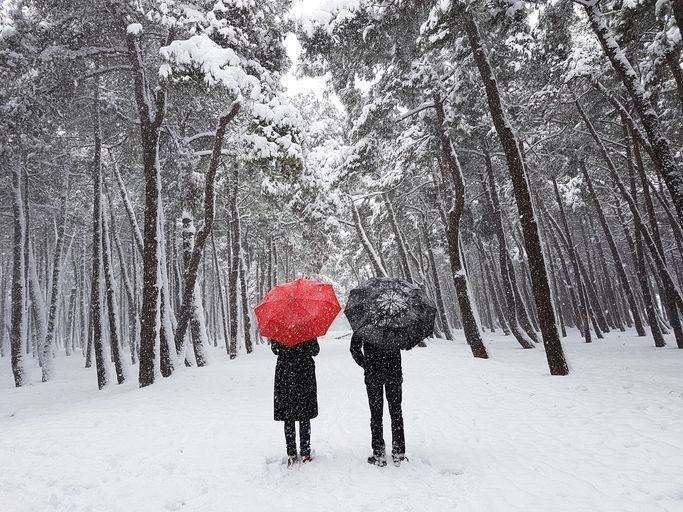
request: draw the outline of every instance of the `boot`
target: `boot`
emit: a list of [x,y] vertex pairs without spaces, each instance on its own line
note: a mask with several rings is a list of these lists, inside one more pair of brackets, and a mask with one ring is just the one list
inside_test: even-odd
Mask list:
[[398,467],[400,466],[402,462],[407,462],[409,461],[405,454],[396,453],[392,453],[392,459],[394,466]]
[[386,455],[382,452],[383,453],[373,453],[373,455],[369,457],[368,456],[367,463],[375,465],[379,467],[383,467],[387,465]]
[[289,456],[287,462],[288,469],[295,465],[298,461],[298,457],[296,455],[294,456]]

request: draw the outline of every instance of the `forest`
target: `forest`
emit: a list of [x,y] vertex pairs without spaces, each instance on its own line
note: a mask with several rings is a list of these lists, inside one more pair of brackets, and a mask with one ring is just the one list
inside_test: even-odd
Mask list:
[[186,385],[212,365],[246,377],[266,339],[260,336],[253,309],[273,286],[304,276],[333,284],[341,303],[351,288],[373,277],[397,277],[423,288],[436,307],[435,344],[414,350],[427,359],[430,351],[464,346],[462,365],[533,361],[534,387],[562,386],[560,377],[582,372],[584,358],[605,357],[605,366],[595,369],[609,379],[608,362],[648,354],[643,372],[656,379],[661,364],[680,378],[683,334],[683,0],[17,0],[0,2],[0,281],[0,396],[15,388],[61,389],[76,374],[89,389],[109,390],[125,383],[142,389],[178,379]]

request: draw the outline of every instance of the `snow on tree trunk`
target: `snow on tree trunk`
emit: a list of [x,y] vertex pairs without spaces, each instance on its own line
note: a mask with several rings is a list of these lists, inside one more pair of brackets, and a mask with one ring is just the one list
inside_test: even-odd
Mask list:
[[168,267],[166,259],[166,248],[163,209],[161,198],[161,188],[159,185],[159,195],[157,203],[158,207],[158,222],[157,231],[159,239],[158,277],[160,285],[159,291],[160,323],[160,357],[159,361],[160,367],[160,371],[163,377],[168,377],[172,374],[176,366],[177,354],[175,347],[174,336],[174,326],[175,320],[170,301],[170,285],[168,277]]
[[[112,237],[117,254],[121,278],[123,283],[127,301],[128,319],[129,322],[128,329],[129,346],[131,355],[131,364],[135,364],[136,360],[136,337],[139,330],[139,319],[135,296],[135,289],[131,283],[127,269],[126,258],[125,258],[116,226],[111,196],[107,193],[110,215],[110,225]],[[137,272],[134,267],[133,272]]]
[[99,115],[99,85],[96,84],[94,106],[94,138],[95,142],[93,172],[93,221],[92,270],[90,316],[92,324],[92,348],[94,349],[98,384],[99,389],[105,388],[109,379],[107,358],[103,341],[102,303],[101,292],[102,260],[102,213],[101,209],[102,185],[101,158],[101,135]]
[[677,303],[681,301],[680,294],[676,287],[658,247],[648,230],[640,214],[636,202],[625,187],[609,154],[593,125],[586,115],[580,104],[577,100],[575,103],[582,118],[594,139],[606,164],[611,177],[627,203],[633,215],[633,219],[649,250],[661,280],[665,296],[664,304],[679,348],[683,349],[683,329],[677,309]]
[[[232,351],[229,341],[230,337],[229,314],[229,308],[227,302],[227,293],[224,293],[223,281],[221,277],[221,271],[219,266],[214,236],[212,235],[212,249],[213,261],[214,279],[211,281],[215,289],[217,284],[218,305],[214,304],[216,312],[220,311],[221,320],[219,325],[222,327],[225,346],[227,355],[230,359],[234,359],[236,353]],[[212,329],[217,333],[217,328]],[[228,229],[228,237],[230,232]]]
[[140,323],[139,386],[144,387],[154,383],[157,372],[158,357],[160,357],[161,306],[160,246],[159,219],[160,172],[159,163],[159,131],[165,115],[166,92],[162,90],[152,93],[149,89],[145,78],[144,67],[139,41],[139,34],[127,32],[126,39],[129,60],[132,67],[134,91],[140,129],[144,179],[144,213],[143,242],[142,301]]
[[500,207],[493,169],[488,149],[484,143],[484,151],[488,180],[488,185],[482,180],[487,198],[492,209],[494,226],[498,243],[499,263],[505,301],[505,320],[510,331],[521,346],[526,349],[535,347],[533,340],[528,338],[520,328],[518,321],[516,299],[510,274],[514,272],[508,250],[502,220],[502,212]]
[[482,339],[477,319],[472,306],[467,276],[463,264],[460,245],[460,222],[465,206],[465,186],[459,161],[451,141],[446,132],[444,110],[440,99],[435,99],[436,115],[436,128],[441,145],[441,149],[452,180],[453,194],[452,203],[447,215],[448,222],[446,229],[449,256],[465,337],[474,356],[480,358],[489,358]]
[[11,315],[10,342],[11,362],[15,385],[19,387],[29,384],[30,378],[24,363],[24,357],[27,341],[27,326],[26,279],[24,249],[26,227],[21,189],[21,179],[19,167],[14,167],[12,174],[13,221],[13,264],[11,298]]
[[119,333],[118,306],[116,298],[116,284],[113,273],[109,227],[106,215],[102,214],[102,254],[103,268],[109,325],[109,330],[110,348],[116,372],[118,384],[122,384],[127,378],[127,367],[123,358],[120,338]]
[[[190,333],[195,357],[195,361],[198,367],[206,366],[208,360],[207,356],[208,336],[206,330],[204,311],[201,299],[201,291],[197,280],[195,284],[192,303],[192,315],[190,321]],[[184,269],[188,266],[192,252],[195,229],[192,215],[187,211],[184,211],[181,219],[182,225],[183,263]],[[182,357],[185,352],[185,339],[184,337],[180,346],[176,345],[179,357]]]
[[357,207],[352,199],[350,199],[350,205],[352,210],[354,227],[371,264],[376,276],[381,277],[388,277],[388,273],[378,253],[373,246],[367,235],[365,229],[362,224],[360,214]]
[[[47,337],[47,311],[45,301],[44,292],[39,279],[33,242],[29,242],[29,265],[28,269],[29,289],[29,294],[31,301],[31,310],[33,313],[33,319],[38,343],[37,352],[39,362],[42,368],[46,364],[53,364],[53,361],[45,362],[44,357],[45,352],[41,349]],[[48,374],[52,372],[48,368]],[[51,351],[47,352],[51,355]]]
[[68,183],[63,195],[60,216],[60,223],[58,227],[57,236],[53,260],[54,261],[51,288],[51,295],[46,337],[43,341],[41,349],[43,362],[42,371],[42,381],[46,382],[52,379],[54,375],[54,360],[53,343],[56,319],[59,300],[60,282],[63,264],[61,260],[64,234],[67,216],[67,204],[71,186],[71,176],[67,178]]
[[589,175],[585,166],[585,162],[581,161],[580,165],[587,187],[595,208],[601,226],[605,235],[614,263],[614,267],[622,287],[627,297],[638,336],[645,336],[645,332],[640,315],[631,286],[628,280],[623,262],[606,219]]
[[243,329],[243,333],[245,349],[247,354],[252,353],[253,349],[251,326],[251,320],[249,312],[249,307],[247,287],[247,267],[244,260],[244,253],[241,226],[241,221],[236,201],[234,207],[235,215],[237,219],[236,227],[237,253],[239,276],[240,298]]
[[426,250],[429,263],[429,269],[432,275],[432,280],[437,304],[438,312],[445,335],[447,339],[451,340],[455,339],[450,324],[447,319],[442,289],[435,258],[434,253],[426,227],[423,222],[420,226],[425,245]]
[[229,311],[229,351],[231,360],[237,355],[238,337],[238,299],[239,259],[239,243],[237,236],[238,211],[236,206],[238,189],[238,169],[237,164],[233,164],[233,168],[230,185],[230,191],[228,195],[228,199],[229,203],[228,210],[230,214],[229,227],[229,240],[230,262],[228,276],[227,288]]
[[[110,158],[112,162],[112,168],[117,181],[118,186],[121,198],[125,208],[126,213],[132,228],[134,242],[140,253],[143,254],[144,250],[144,244],[135,213],[134,211],[125,185],[120,174],[118,166],[114,158],[110,154]],[[109,202],[111,206],[111,198]]]
[[185,280],[181,305],[175,335],[176,340],[184,338],[192,313],[192,307],[194,291],[203,250],[213,227],[215,211],[215,178],[221,158],[221,152],[224,138],[227,127],[240,111],[241,106],[239,102],[234,102],[230,107],[219,119],[214,138],[210,162],[205,179],[204,202],[204,223],[196,237],[194,247],[188,264],[185,270]]
[[683,177],[680,169],[675,160],[668,141],[661,126],[659,118],[639,77],[610,31],[596,2],[584,5],[591,27],[617,75],[627,90],[635,108],[642,122],[652,149],[652,155],[655,160],[671,196],[678,215],[679,221],[683,224]]
[[401,232],[389,194],[385,193],[383,195],[385,203],[387,207],[389,222],[393,231],[398,250],[399,255],[405,278],[409,283],[414,283],[414,281],[408,258],[405,241]]
[[683,40],[683,0],[671,0],[671,5],[675,20],[679,30],[680,36],[680,40]]
[[[633,258],[636,272],[636,277],[639,283],[646,314],[655,346],[662,347],[666,345],[655,307],[655,303],[651,293],[648,281],[647,271],[645,265],[645,259],[640,232],[637,226],[634,226]],[[631,164],[629,167],[629,178],[631,197],[637,197],[635,170]],[[623,229],[625,236],[629,238],[629,231],[621,212],[621,203],[617,203],[617,210]]]
[[485,88],[489,107],[494,126],[499,137],[506,156],[522,227],[526,251],[528,257],[535,301],[550,373],[554,375],[567,375],[569,371],[557,329],[545,264],[531,200],[527,178],[517,138],[504,112],[496,80],[485,50],[472,12],[466,9],[463,13],[464,24],[475,61]]

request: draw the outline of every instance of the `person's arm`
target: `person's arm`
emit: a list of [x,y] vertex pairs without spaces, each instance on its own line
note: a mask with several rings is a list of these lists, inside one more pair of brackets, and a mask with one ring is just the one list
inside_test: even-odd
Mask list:
[[363,369],[365,360],[364,355],[362,349],[362,338],[354,332],[351,338],[350,351],[353,358],[356,363]]
[[280,343],[276,342],[275,340],[271,340],[270,343],[271,351],[277,356],[279,356],[281,347]]
[[314,357],[318,355],[320,351],[320,346],[318,342],[317,337],[310,342],[306,344],[310,346],[308,347],[309,353],[312,357]]

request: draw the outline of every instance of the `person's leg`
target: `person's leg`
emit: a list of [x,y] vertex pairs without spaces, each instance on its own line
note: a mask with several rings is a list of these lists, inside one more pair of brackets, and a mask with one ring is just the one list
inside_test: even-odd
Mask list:
[[385,446],[383,436],[383,383],[370,383],[366,382],[366,386],[368,397],[371,418],[370,421],[371,435],[373,454],[377,455],[384,454],[385,450]]
[[287,451],[287,455],[291,457],[297,457],[296,436],[296,429],[294,420],[284,420],[284,429]]
[[392,454],[401,456],[405,455],[405,450],[404,427],[402,413],[402,383],[390,382],[386,384],[386,392],[389,411],[391,419],[392,435]]
[[303,420],[299,422],[300,451],[301,457],[310,457],[310,443],[311,425],[310,420]]

